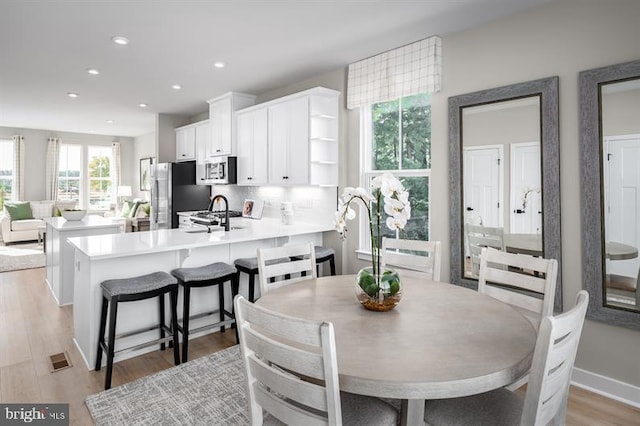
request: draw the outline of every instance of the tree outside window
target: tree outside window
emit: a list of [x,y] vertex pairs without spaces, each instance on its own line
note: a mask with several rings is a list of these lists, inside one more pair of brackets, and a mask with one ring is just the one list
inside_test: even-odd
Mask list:
[[112,197],[111,156],[111,147],[88,147],[88,168],[89,190],[89,209],[94,210],[108,210],[112,201]]
[[[410,194],[411,217],[404,229],[395,232],[382,227],[383,236],[416,240],[429,240],[429,182],[431,162],[431,115],[430,94],[419,94],[391,101],[374,104],[367,108],[363,108],[362,115],[365,130],[363,139],[365,156],[363,182],[369,187],[373,178],[385,172],[390,172],[398,177]],[[365,252],[368,239],[368,226],[361,226],[361,249]]]

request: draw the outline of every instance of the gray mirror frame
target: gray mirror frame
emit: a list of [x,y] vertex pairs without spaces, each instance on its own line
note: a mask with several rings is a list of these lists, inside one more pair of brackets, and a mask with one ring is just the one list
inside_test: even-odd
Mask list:
[[[636,78],[640,78],[640,60],[583,71],[579,73],[580,122],[581,202],[582,236],[582,272],[583,286],[590,294],[587,318],[594,320],[636,329],[640,329],[640,313],[605,306],[604,300],[604,260],[603,256],[604,236],[603,188],[601,159],[602,155],[602,139],[600,89],[601,84]],[[600,259],[599,263],[593,259]]]
[[462,266],[463,255],[462,232],[463,217],[462,194],[462,134],[461,121],[463,108],[479,105],[535,96],[540,96],[541,138],[541,151],[543,215],[543,248],[546,258],[555,258],[558,262],[558,276],[554,304],[554,311],[562,312],[561,234],[559,160],[559,111],[558,94],[559,78],[555,76],[452,97],[449,98],[449,131],[450,153],[449,163],[450,171],[449,181],[451,193],[450,204],[451,283],[477,289],[477,280],[465,278]]

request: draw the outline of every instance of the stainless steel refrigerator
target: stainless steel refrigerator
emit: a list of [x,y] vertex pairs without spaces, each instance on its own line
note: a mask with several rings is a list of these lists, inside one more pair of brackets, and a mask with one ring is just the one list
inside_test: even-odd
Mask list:
[[178,219],[177,212],[205,210],[209,207],[211,186],[207,185],[195,185],[196,171],[195,162],[184,162],[180,163],[159,163],[151,165],[151,218],[150,225],[151,229],[178,228]]

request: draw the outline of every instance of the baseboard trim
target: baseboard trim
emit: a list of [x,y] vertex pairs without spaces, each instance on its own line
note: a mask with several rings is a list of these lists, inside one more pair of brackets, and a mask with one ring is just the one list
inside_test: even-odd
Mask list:
[[640,387],[635,386],[627,383],[579,368],[574,367],[572,377],[571,384],[578,387],[583,388],[590,391],[640,409]]

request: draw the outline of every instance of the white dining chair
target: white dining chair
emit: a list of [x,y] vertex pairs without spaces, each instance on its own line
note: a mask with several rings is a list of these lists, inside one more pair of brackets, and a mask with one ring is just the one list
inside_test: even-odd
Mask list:
[[[289,244],[273,248],[261,248],[257,249],[257,257],[260,281],[260,287],[261,295],[265,294],[271,289],[280,287],[311,278],[317,278],[317,273],[314,246],[311,242],[301,244]],[[283,261],[283,259],[289,259],[289,261]]]
[[519,311],[538,329],[541,319],[546,316],[553,315],[553,311],[557,278],[557,261],[553,259],[547,259],[527,255],[510,253],[486,247],[482,249],[480,260],[480,268],[478,284],[478,291],[500,300],[515,307]]
[[[553,311],[557,278],[557,261],[553,259],[546,259],[523,254],[510,253],[486,247],[481,251],[480,262],[480,271],[478,285],[478,291],[511,305],[528,319],[537,331],[543,317],[553,315]],[[515,390],[528,382],[528,373],[508,386],[508,390]]]
[[287,424],[292,425],[396,425],[398,413],[392,406],[377,398],[340,392],[337,359],[333,326],[330,322],[314,321],[292,317],[268,310],[249,302],[238,294],[234,302],[241,351],[245,366],[247,395],[251,425]]
[[441,250],[439,241],[426,241],[399,239],[383,237],[382,241],[381,258],[381,266],[383,271],[387,265],[406,271],[406,275],[420,277],[436,281],[440,281],[441,262]]
[[466,233],[472,264],[472,273],[474,277],[477,277],[480,265],[480,256],[481,252],[484,247],[490,247],[499,250],[504,250],[504,232],[502,227],[491,227],[467,223],[465,226]]
[[564,424],[571,376],[588,302],[588,293],[583,290],[578,293],[576,304],[571,310],[555,317],[547,315],[541,322],[533,357],[530,378],[524,399],[515,393],[503,388],[477,395],[452,399],[430,400],[425,403],[425,422],[430,425],[492,425],[533,425]]

